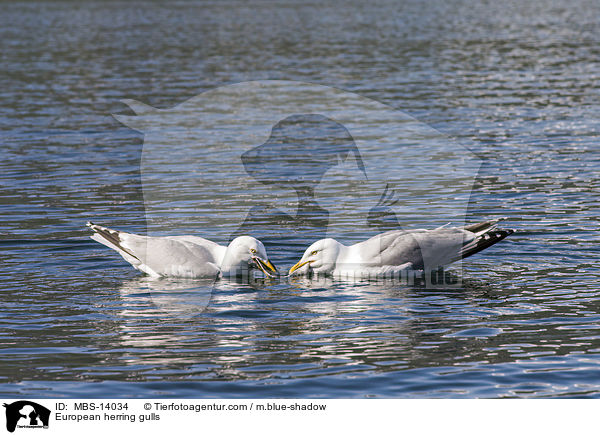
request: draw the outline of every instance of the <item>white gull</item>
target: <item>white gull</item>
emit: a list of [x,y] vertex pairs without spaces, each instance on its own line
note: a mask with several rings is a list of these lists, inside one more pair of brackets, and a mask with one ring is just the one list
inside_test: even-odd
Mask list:
[[264,245],[254,237],[242,236],[236,238],[226,247],[201,237],[188,235],[159,237],[143,236],[111,229],[88,222],[87,224],[94,232],[92,239],[116,251],[135,268],[153,277],[185,277],[192,278],[242,275],[249,272],[254,267],[259,269],[266,275],[272,277],[277,275],[277,270],[269,260]]
[[331,238],[319,240],[308,247],[300,260],[290,269],[289,274],[315,274],[351,277],[375,277],[410,270],[420,271],[434,270],[470,256],[487,248],[502,240],[515,231],[498,229],[496,224],[503,219],[495,219],[462,227],[448,228],[444,226],[432,230],[420,229],[408,231],[397,230],[378,234],[365,241],[347,246]]

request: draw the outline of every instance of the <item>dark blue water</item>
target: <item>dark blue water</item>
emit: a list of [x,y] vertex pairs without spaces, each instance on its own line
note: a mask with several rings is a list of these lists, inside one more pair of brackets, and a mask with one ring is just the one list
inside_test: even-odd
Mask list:
[[[211,3],[138,3],[4,2],[0,16],[1,65],[0,92],[0,395],[39,397],[317,397],[340,398],[387,397],[600,397],[600,311],[598,227],[599,203],[600,9],[596,3],[581,0],[567,6],[555,1],[472,3],[468,2],[387,2],[363,4]],[[246,81],[271,79],[313,83],[381,102],[449,138],[446,151],[461,155],[464,147],[481,161],[462,216],[469,222],[502,216],[517,233],[452,272],[463,279],[458,287],[304,280],[258,281],[252,283],[148,280],[108,249],[88,239],[87,219],[131,232],[192,233],[224,242],[235,228],[235,211],[253,204],[249,192],[263,199],[270,193],[259,183],[220,181],[210,197],[176,197],[158,207],[147,198],[142,156],[149,139],[111,116],[135,114],[120,100],[133,99],[167,110],[207,91]],[[282,188],[269,203],[278,211],[294,212],[296,199],[324,211],[346,242],[361,240],[378,227],[355,227],[358,204],[374,204],[381,194],[381,186],[363,195],[362,183],[342,172],[329,172],[311,198]],[[440,193],[414,195],[400,185],[397,217],[403,226],[446,224],[456,198]],[[264,237],[274,235],[269,252],[283,271],[292,265],[312,236],[275,217],[266,228],[254,220]],[[202,174],[244,173],[240,154],[265,141],[264,132],[251,123],[247,125],[256,142],[227,149],[239,140],[224,133],[211,139],[224,156],[199,165]],[[359,145],[367,165],[397,156],[396,144],[383,141],[372,147]],[[199,209],[224,225],[192,218],[186,212]],[[424,180],[426,172],[412,168],[404,181]],[[388,169],[368,182],[395,181]],[[349,118],[364,120],[354,105],[344,109]],[[379,124],[382,137],[393,131],[393,121]],[[262,100],[248,119],[263,119]],[[279,95],[288,102],[299,102],[297,91]],[[424,204],[439,204],[438,213],[426,214]],[[172,157],[168,164],[179,165],[184,159]]]

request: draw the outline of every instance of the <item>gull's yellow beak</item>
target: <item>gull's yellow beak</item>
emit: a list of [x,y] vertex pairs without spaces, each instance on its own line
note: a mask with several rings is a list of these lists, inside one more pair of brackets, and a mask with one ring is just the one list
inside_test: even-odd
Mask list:
[[310,263],[314,260],[309,260],[302,262],[302,260],[300,260],[300,261],[290,268],[289,272],[287,273],[290,275],[295,271],[303,266],[308,263]]
[[[275,267],[271,262],[270,260],[266,260],[266,261],[256,256],[252,257],[253,260],[258,266],[261,270],[266,275],[270,277],[274,277],[279,274],[278,273],[277,269]],[[267,269],[273,272],[273,273],[268,272]]]
[[264,264],[267,268],[271,270],[273,273],[277,275],[278,273],[277,269],[276,268],[271,262],[270,260],[267,260]]

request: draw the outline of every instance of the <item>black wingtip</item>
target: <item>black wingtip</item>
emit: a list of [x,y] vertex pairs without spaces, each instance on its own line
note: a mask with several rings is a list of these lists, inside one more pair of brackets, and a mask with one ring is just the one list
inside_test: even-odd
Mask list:
[[130,250],[122,246],[120,238],[120,231],[113,230],[96,225],[89,221],[88,221],[87,225],[96,233],[112,244],[117,250],[122,251],[141,262],[141,260]]
[[481,251],[501,241],[507,237],[515,232],[515,230],[509,229],[499,229],[490,231],[480,236],[476,243],[460,253],[460,258],[464,259]]

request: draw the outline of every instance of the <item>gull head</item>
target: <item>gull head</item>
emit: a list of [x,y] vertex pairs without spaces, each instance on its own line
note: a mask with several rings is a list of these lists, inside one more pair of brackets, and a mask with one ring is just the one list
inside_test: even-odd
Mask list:
[[341,246],[341,244],[334,239],[328,238],[317,241],[307,249],[302,257],[289,271],[289,275],[296,274],[308,274],[312,273],[323,274],[327,274],[332,273],[336,265]]
[[270,277],[274,277],[278,275],[278,271],[268,258],[265,247],[262,242],[255,238],[250,236],[241,236],[232,240],[228,247],[221,267],[222,273],[226,275],[250,269],[259,269],[266,275]]

